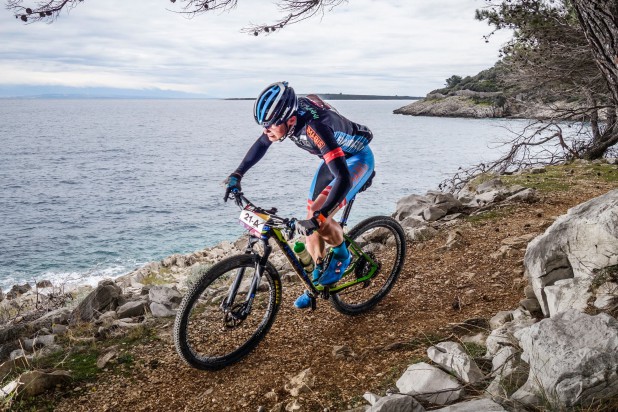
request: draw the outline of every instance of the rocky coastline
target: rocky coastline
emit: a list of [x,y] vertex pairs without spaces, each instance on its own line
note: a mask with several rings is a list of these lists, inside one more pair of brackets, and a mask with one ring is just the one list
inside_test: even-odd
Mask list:
[[[362,396],[366,403],[353,411],[423,411],[428,409],[444,411],[561,410],[618,399],[618,207],[618,190],[614,189],[571,209],[568,213],[546,223],[542,235],[507,237],[489,259],[498,260],[524,249],[522,283],[526,284],[518,307],[499,312],[489,319],[471,319],[457,325],[465,330],[457,340],[444,340],[429,347],[426,354],[430,361],[413,363],[394,380],[397,390],[378,395],[369,391]],[[9,406],[59,388],[74,386],[76,371],[61,367],[36,368],[37,360],[61,356],[89,345],[100,344],[104,348],[93,362],[97,370],[122,366],[128,358],[125,342],[129,335],[133,345],[147,341],[152,328],[169,328],[185,290],[214,263],[226,257],[243,252],[247,239],[242,237],[233,242],[226,242],[188,254],[177,254],[149,264],[116,279],[102,281],[96,288],[84,287],[68,292],[47,282],[31,285],[15,285],[6,296],[0,296],[0,380],[0,405]],[[493,176],[468,185],[456,195],[434,191],[421,195],[413,194],[399,200],[393,217],[403,225],[408,243],[419,244],[445,230],[449,233],[442,250],[455,250],[464,247],[460,232],[456,229],[458,222],[517,204],[533,204],[539,201],[539,190],[519,184],[510,184],[505,176]],[[285,389],[291,399],[256,410],[286,411],[303,410],[299,395],[313,388],[316,376],[308,369],[291,379]],[[270,261],[282,275],[284,286],[298,282],[284,256],[276,251]],[[485,349],[485,354],[474,356],[461,344],[464,336],[475,341]],[[547,172],[543,167],[520,173],[523,181]],[[597,163],[579,162],[571,166],[592,174]],[[351,348],[340,347],[333,356],[351,356]],[[609,173],[617,173],[616,160],[603,165]],[[479,395],[470,400],[470,391]]]
[[504,98],[502,92],[477,92],[470,90],[459,90],[446,95],[439,93],[430,93],[425,97],[393,111],[394,114],[399,114],[417,116],[484,118],[534,119],[540,120],[551,119],[561,119],[565,117],[564,111],[572,108],[573,105],[566,102],[555,102],[550,105],[520,101],[515,98]]

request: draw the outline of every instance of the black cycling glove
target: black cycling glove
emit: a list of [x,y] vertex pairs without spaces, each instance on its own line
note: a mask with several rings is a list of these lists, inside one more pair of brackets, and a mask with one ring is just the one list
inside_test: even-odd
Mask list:
[[295,222],[295,230],[298,235],[305,236],[310,236],[313,232],[319,228],[319,221],[315,218],[304,220],[299,220]]
[[235,189],[239,192],[241,191],[241,186],[240,182],[242,178],[242,176],[237,173],[232,173],[224,182],[225,185],[226,183],[226,189],[225,193],[224,198],[223,198],[225,202],[227,201],[231,192]]

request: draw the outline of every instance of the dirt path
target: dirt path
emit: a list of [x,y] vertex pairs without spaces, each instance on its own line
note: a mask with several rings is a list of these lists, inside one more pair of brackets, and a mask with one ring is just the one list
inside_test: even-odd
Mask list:
[[[57,402],[56,411],[256,411],[260,405],[269,410],[278,402],[288,403],[293,400],[283,388],[289,378],[310,367],[318,380],[312,392],[301,395],[298,402],[308,411],[342,411],[365,403],[361,397],[365,390],[383,394],[409,364],[425,358],[426,347],[452,334],[449,324],[479,317],[488,319],[500,310],[512,310],[523,297],[523,248],[494,260],[489,256],[500,249],[502,239],[528,234],[539,234],[558,216],[565,213],[568,208],[618,187],[617,183],[592,177],[568,190],[544,194],[539,203],[514,205],[491,212],[486,218],[462,220],[452,228],[441,230],[436,239],[409,246],[404,272],[390,295],[372,311],[359,317],[347,317],[334,311],[326,301],[319,301],[317,310],[312,313],[293,310],[293,300],[302,291],[299,285],[286,285],[282,306],[271,332],[252,354],[238,364],[218,372],[203,372],[186,367],[175,353],[170,334],[171,322],[159,326],[158,339],[128,349],[134,356],[133,367],[123,374],[103,372],[94,383],[73,391]],[[461,233],[464,244],[451,250],[441,251],[449,232],[456,229]],[[348,345],[356,356],[345,360],[333,358],[332,351],[336,345]]]

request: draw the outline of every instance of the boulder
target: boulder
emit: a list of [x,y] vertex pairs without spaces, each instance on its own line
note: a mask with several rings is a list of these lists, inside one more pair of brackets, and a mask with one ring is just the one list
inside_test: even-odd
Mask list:
[[154,302],[152,302],[149,307],[152,315],[154,316],[152,317],[171,317],[176,316],[176,310],[172,309],[170,309],[166,306],[162,304]]
[[144,315],[146,308],[145,302],[141,301],[132,301],[128,302],[121,306],[116,310],[119,319],[140,316]]
[[492,331],[486,341],[487,355],[493,357],[503,346],[509,346],[518,347],[518,342],[514,334],[519,330],[524,329],[534,324],[537,320],[526,318],[520,318],[506,323],[500,327]]
[[588,305],[588,300],[593,296],[589,290],[592,283],[592,278],[573,278],[571,279],[565,279],[556,281],[553,285],[546,286],[543,291],[545,293],[547,310],[549,315],[560,313],[572,308],[584,312]]
[[454,377],[434,366],[422,362],[412,365],[410,365],[401,377],[397,380],[396,385],[401,393],[411,395],[419,399],[435,404],[442,405],[457,401],[464,393],[464,389]]
[[567,214],[560,217],[540,236],[528,244],[524,259],[527,275],[543,310],[543,315],[550,316],[556,315],[556,310],[563,311],[569,307],[569,302],[563,302],[560,293],[552,292],[553,299],[551,311],[546,289],[561,280],[574,278],[584,280],[579,285],[584,286],[585,282],[592,279],[597,270],[618,264],[618,190],[613,190],[602,196],[592,199],[569,210]]
[[148,292],[148,301],[150,302],[149,307],[151,312],[154,317],[170,317],[176,315],[176,309],[181,301],[182,300],[182,296],[175,287],[157,286],[152,286]]
[[382,397],[367,411],[370,412],[425,412],[425,408],[415,400],[412,396],[397,394],[393,394],[393,395]]
[[527,188],[512,195],[506,198],[507,201],[519,202],[530,203],[534,203],[538,201],[539,197],[536,190],[531,188]]
[[406,236],[406,240],[408,241],[427,240],[432,238],[439,232],[435,228],[428,226],[417,228],[405,228],[404,231]]
[[597,288],[595,295],[596,298],[594,302],[595,307],[601,310],[609,311],[615,309],[618,305],[618,284],[613,282],[606,282]]
[[80,322],[89,322],[95,318],[100,314],[108,310],[115,310],[122,294],[121,288],[112,281],[110,280],[102,280],[98,285],[73,311],[71,315],[71,323],[74,324]]
[[456,198],[453,194],[436,191],[428,191],[426,196],[433,205],[433,206],[441,209],[447,213],[452,213],[457,212],[461,210],[463,206],[462,202]]
[[55,335],[41,335],[43,336],[38,336],[33,339],[23,339],[23,346],[25,350],[30,351],[37,349],[40,349],[46,346],[53,345],[55,342]]
[[447,213],[446,211],[438,207],[432,205],[430,206],[429,206],[423,210],[422,215],[423,219],[428,222],[433,222],[438,220],[446,215]]
[[43,280],[36,283],[36,285],[37,288],[46,288],[51,287],[53,286],[51,281],[47,280]]
[[148,298],[149,302],[159,303],[168,307],[169,308],[176,308],[182,300],[182,296],[176,288],[172,288],[164,286],[152,286],[149,290]]
[[455,375],[463,381],[467,383],[476,383],[483,379],[484,375],[472,358],[464,349],[462,345],[456,342],[441,342],[428,348],[427,351],[428,357],[434,362]]
[[421,195],[413,194],[400,199],[396,205],[396,210],[393,216],[395,219],[400,221],[405,219],[408,217],[414,217],[421,216],[424,210],[433,203],[426,197]]
[[27,283],[26,284],[20,285],[13,285],[9,292],[6,294],[6,298],[10,300],[14,299],[24,294],[32,289],[31,285]]
[[493,178],[482,183],[477,186],[475,192],[478,194],[482,194],[490,192],[499,191],[503,191],[507,189],[503,182],[500,178]]
[[491,330],[494,330],[499,328],[505,324],[513,320],[513,315],[511,311],[499,311],[498,313],[491,318],[489,322]]
[[69,372],[59,370],[49,373],[34,370],[23,373],[17,380],[18,383],[17,390],[18,397],[25,398],[33,397],[43,393],[49,389],[55,388],[57,386],[66,384],[70,382],[71,376]]
[[525,385],[512,395],[512,399],[529,404],[537,404],[541,401],[537,394],[541,394],[544,402],[550,402],[552,410],[562,410],[571,408],[577,405],[586,405],[594,400],[608,399],[618,396],[618,320],[604,313],[594,316],[582,313],[574,309],[556,314],[550,318],[515,333],[523,350],[522,359],[530,365],[529,377]]

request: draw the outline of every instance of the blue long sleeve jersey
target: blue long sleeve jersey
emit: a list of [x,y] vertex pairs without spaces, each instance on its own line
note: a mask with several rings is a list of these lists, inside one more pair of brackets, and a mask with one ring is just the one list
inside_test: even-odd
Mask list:
[[[333,108],[315,95],[304,97],[298,98],[297,122],[293,134],[289,137],[297,146],[323,159],[334,177],[332,188],[324,204],[319,212],[326,217],[335,209],[345,197],[352,185],[352,178],[344,159],[359,152],[367,146],[372,139],[372,132],[365,126],[352,122],[340,114]],[[251,147],[234,173],[242,176],[262,158],[272,143],[264,132]]]

